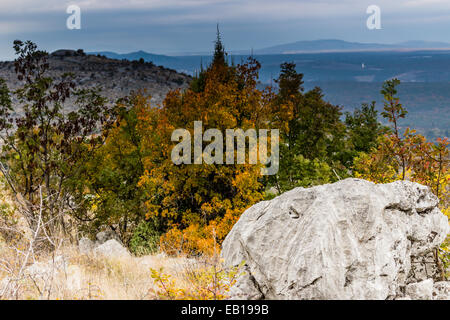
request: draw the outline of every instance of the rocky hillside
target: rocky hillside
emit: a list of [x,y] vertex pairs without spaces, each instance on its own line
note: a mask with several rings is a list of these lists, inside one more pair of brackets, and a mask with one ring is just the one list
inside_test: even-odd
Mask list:
[[[150,62],[138,61],[118,60],[106,58],[105,56],[87,55],[81,50],[76,51],[70,50],[59,50],[50,54],[49,62],[50,66],[49,76],[53,77],[57,79],[65,73],[69,72],[74,74],[76,83],[80,86],[86,88],[100,86],[103,91],[103,95],[112,100],[116,99],[137,90],[144,89],[151,95],[153,103],[161,103],[169,90],[186,87],[190,81],[191,77],[163,67],[157,66]],[[17,79],[14,70],[14,64],[11,60],[6,62],[0,62],[0,77],[6,80],[10,89],[16,89],[20,84]]]

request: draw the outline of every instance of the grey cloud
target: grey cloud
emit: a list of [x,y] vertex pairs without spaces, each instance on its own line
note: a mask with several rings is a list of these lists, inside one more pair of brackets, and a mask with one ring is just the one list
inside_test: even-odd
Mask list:
[[[59,0],[22,0],[10,1],[0,0],[0,58],[11,57],[11,41],[17,38],[39,41],[48,50],[64,47],[84,48],[88,50],[111,50],[123,52],[140,49],[160,53],[167,53],[192,51],[196,52],[210,50],[215,31],[215,24],[220,22],[226,44],[229,49],[243,49],[258,48],[292,41],[325,38],[340,38],[346,40],[366,42],[391,42],[415,39],[446,41],[450,22],[445,12],[450,12],[450,1],[444,0],[303,0],[122,0],[75,0],[71,1]],[[375,2],[381,7],[383,30],[369,31],[365,28],[366,8]],[[82,30],[70,31],[65,28],[65,22],[68,16],[65,10],[68,4],[78,4],[82,10]]]

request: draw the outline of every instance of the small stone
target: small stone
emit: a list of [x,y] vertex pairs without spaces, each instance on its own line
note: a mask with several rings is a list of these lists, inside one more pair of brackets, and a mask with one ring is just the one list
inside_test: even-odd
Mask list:
[[442,281],[434,283],[433,294],[433,300],[450,300],[450,281]]
[[407,295],[411,297],[412,300],[430,300],[432,299],[433,289],[433,281],[432,279],[428,279],[420,282],[414,283],[412,283],[407,285],[405,291]]

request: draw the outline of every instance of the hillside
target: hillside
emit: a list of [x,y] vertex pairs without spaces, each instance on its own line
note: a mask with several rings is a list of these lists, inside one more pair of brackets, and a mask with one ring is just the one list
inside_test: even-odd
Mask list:
[[[151,62],[144,62],[112,59],[101,55],[86,55],[82,51],[62,50],[58,50],[49,55],[49,60],[50,68],[48,76],[58,79],[65,73],[69,72],[74,74],[76,83],[81,87],[87,88],[99,86],[102,88],[103,95],[112,100],[116,99],[137,90],[144,89],[152,96],[152,101],[158,104],[162,102],[166,94],[169,90],[186,87],[190,81],[192,77],[161,66],[157,66]],[[14,70],[14,64],[11,60],[6,62],[0,62],[0,77],[5,79],[10,89],[14,89],[18,88],[20,83],[17,80]]]

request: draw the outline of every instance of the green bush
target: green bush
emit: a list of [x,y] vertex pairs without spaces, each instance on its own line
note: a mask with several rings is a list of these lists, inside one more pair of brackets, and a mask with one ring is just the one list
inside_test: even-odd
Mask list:
[[151,221],[141,221],[138,225],[134,232],[130,241],[129,245],[131,252],[138,256],[146,255],[156,253],[159,247],[159,242],[161,234],[157,231],[153,222]]

